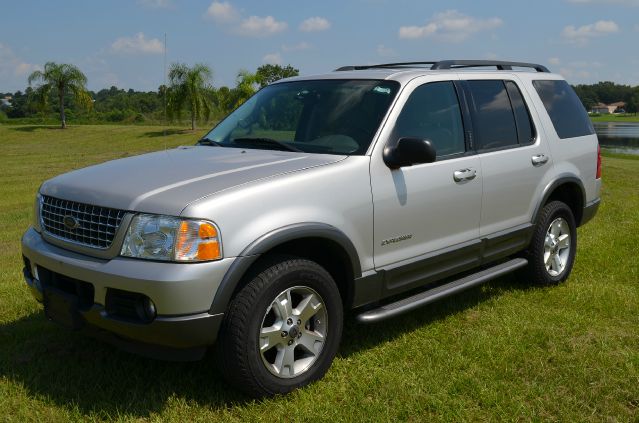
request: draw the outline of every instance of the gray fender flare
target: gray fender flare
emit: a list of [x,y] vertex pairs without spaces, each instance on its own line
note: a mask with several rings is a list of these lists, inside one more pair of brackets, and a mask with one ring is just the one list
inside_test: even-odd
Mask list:
[[[569,174],[561,174],[558,178],[553,180],[544,188],[541,200],[537,205],[534,212],[532,216],[532,222],[533,226],[537,221],[538,216],[543,206],[556,188],[566,183],[574,183],[580,188],[582,199],[582,207],[586,205],[586,196],[585,189],[581,180],[577,177],[573,175]],[[577,226],[579,226],[581,222],[577,222]]]
[[349,257],[352,267],[353,278],[361,278],[361,267],[359,257],[355,248],[351,241],[342,231],[335,227],[324,223],[309,222],[289,225],[280,228],[263,235],[247,246],[233,262],[220,283],[212,303],[209,314],[225,313],[234,291],[249,268],[254,263],[265,253],[273,248],[286,242],[304,238],[321,238],[330,240],[341,246]]

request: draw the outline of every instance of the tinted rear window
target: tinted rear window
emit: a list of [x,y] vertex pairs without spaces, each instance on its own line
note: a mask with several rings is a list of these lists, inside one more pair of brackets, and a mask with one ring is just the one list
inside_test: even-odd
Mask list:
[[586,112],[581,102],[576,94],[566,81],[560,80],[535,80],[533,84],[541,99],[550,117],[554,127],[559,137],[563,139],[584,136],[594,134],[594,129]]
[[526,144],[534,141],[535,131],[533,123],[526,105],[519,89],[513,81],[506,81],[505,84],[510,98],[514,113],[516,122],[518,135],[520,144]]
[[468,82],[474,105],[474,121],[479,133],[479,150],[489,150],[508,147],[518,144],[518,140],[517,129],[514,118],[513,110],[503,81],[499,80],[470,80]]

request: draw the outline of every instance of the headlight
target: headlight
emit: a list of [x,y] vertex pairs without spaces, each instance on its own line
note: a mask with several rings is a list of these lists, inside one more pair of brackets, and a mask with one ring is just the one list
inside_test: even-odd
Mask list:
[[154,260],[194,262],[216,260],[222,258],[220,238],[218,229],[213,223],[203,220],[182,219],[177,217],[142,214],[134,216],[127,230],[124,242],[121,251],[122,256]]

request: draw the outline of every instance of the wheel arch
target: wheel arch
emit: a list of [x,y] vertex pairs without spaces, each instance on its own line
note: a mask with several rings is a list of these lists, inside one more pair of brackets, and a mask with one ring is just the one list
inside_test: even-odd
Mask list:
[[257,269],[270,258],[276,255],[293,255],[315,261],[326,269],[336,281],[345,306],[349,306],[353,296],[353,279],[361,277],[361,267],[358,253],[348,236],[336,227],[322,223],[309,222],[289,225],[272,231],[261,236],[245,248],[235,260],[223,278],[214,297],[209,313],[224,313],[234,295],[247,283],[252,269]]
[[577,227],[581,225],[583,216],[583,210],[586,203],[586,193],[582,181],[577,177],[573,175],[562,175],[554,180],[545,187],[541,200],[538,204],[533,215],[533,225],[537,222],[540,213],[545,205],[552,201],[562,201],[570,208],[573,213]]

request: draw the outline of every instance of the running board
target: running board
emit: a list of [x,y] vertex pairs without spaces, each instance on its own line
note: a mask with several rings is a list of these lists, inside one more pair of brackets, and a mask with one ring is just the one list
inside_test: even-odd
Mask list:
[[393,303],[387,304],[365,312],[357,316],[358,321],[364,323],[370,323],[379,321],[402,314],[441,299],[489,281],[493,279],[523,267],[527,265],[527,260],[523,258],[516,258],[511,260],[448,283],[403,299]]

